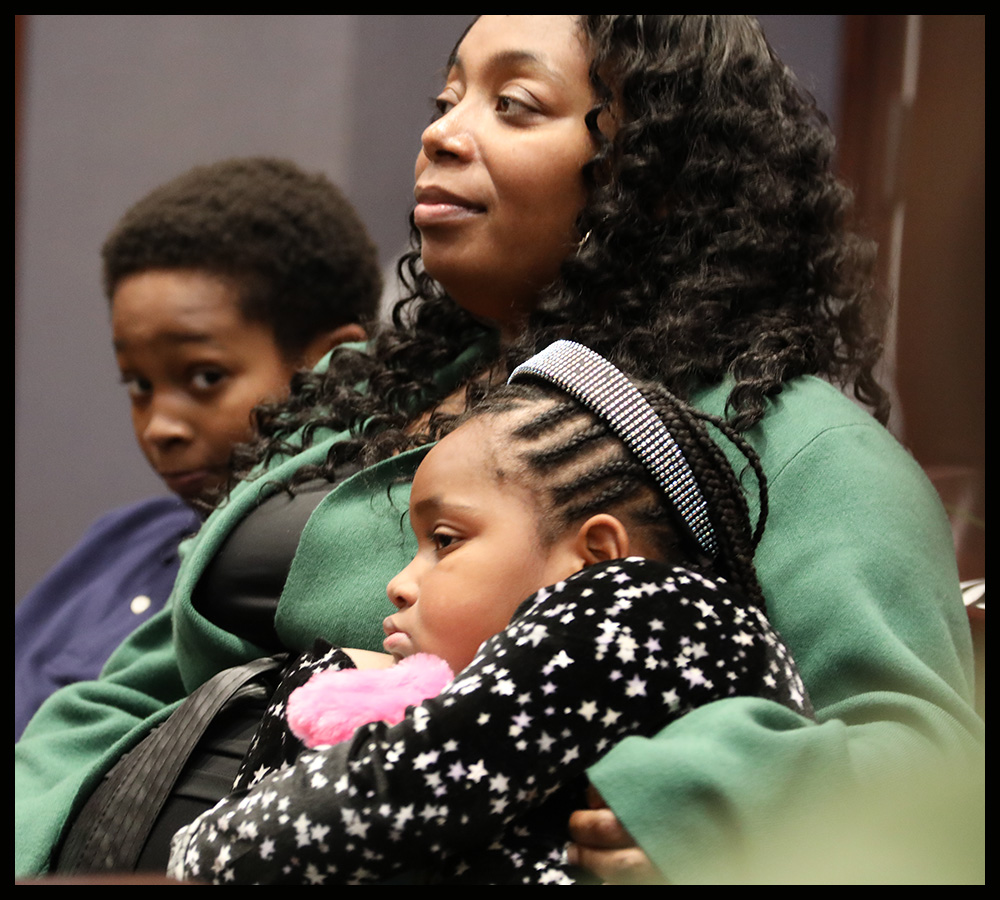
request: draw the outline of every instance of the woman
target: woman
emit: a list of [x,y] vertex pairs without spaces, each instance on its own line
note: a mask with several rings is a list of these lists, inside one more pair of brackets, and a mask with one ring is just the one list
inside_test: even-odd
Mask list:
[[759,452],[771,486],[769,529],[758,551],[758,573],[775,624],[793,649],[817,709],[818,725],[760,700],[712,703],[649,740],[625,740],[589,774],[616,815],[669,880],[719,877],[725,851],[757,835],[797,798],[810,803],[818,784],[848,784],[929,746],[966,747],[981,728],[969,704],[968,639],[947,528],[932,490],[913,462],[875,421],[811,374],[853,383],[857,396],[885,414],[884,394],[870,375],[878,351],[866,320],[870,248],[842,231],[847,196],[828,172],[831,140],[819,116],[749,20],[724,17],[483,17],[459,42],[416,165],[416,251],[402,262],[412,292],[370,354],[337,353],[327,375],[304,378],[291,404],[261,420],[268,477],[241,485],[208,521],[185,559],[173,596],[173,621],[157,618],[119,649],[102,681],[57,695],[28,728],[19,794],[34,798],[19,834],[18,869],[43,869],[66,818],[102,772],[169,712],[175,702],[222,668],[261,655],[261,646],[208,622],[192,605],[194,589],[233,528],[274,483],[344,479],[322,499],[303,530],[273,622],[278,644],[300,651],[320,635],[336,645],[378,647],[386,582],[413,555],[399,520],[423,445],[447,429],[449,415],[538,349],[563,336],[587,344],[635,376],[659,381],[710,413],[728,413]]

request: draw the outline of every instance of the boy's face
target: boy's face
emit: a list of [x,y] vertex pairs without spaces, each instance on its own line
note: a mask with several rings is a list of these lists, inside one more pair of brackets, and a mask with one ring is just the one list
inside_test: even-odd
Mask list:
[[445,659],[456,673],[470,663],[481,643],[505,628],[519,604],[540,588],[562,580],[583,567],[575,552],[572,528],[545,547],[537,526],[539,514],[530,491],[519,482],[516,471],[501,472],[502,442],[506,435],[495,417],[480,417],[458,428],[430,451],[418,469],[413,482],[410,501],[410,521],[418,542],[418,552],[410,564],[391,581],[386,591],[398,611],[384,621],[386,651],[399,659],[417,652],[428,652]]
[[268,325],[247,321],[240,310],[236,289],[225,280],[198,270],[148,270],[121,280],[112,298],[112,332],[118,367],[130,395],[135,436],[145,456],[170,489],[188,501],[202,496],[225,480],[232,446],[251,437],[250,411],[262,400],[284,398],[296,366],[284,358]]

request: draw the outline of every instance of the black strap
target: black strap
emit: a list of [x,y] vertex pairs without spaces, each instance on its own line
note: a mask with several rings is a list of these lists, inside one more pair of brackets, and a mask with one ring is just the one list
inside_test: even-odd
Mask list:
[[133,871],[154,824],[189,757],[215,716],[241,687],[259,675],[280,668],[287,659],[283,656],[264,658],[220,672],[193,692],[170,717],[116,764],[84,805],[69,831],[59,857],[58,871]]

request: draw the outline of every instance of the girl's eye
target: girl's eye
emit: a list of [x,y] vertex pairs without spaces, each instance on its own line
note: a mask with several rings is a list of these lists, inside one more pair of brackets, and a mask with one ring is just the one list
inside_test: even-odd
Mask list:
[[431,540],[436,551],[443,551],[448,549],[454,545],[458,540],[456,536],[451,534],[440,532],[436,532],[431,535]]
[[196,390],[210,390],[216,387],[223,381],[226,376],[226,372],[220,369],[210,368],[212,369],[203,369],[195,372],[191,379],[191,383]]

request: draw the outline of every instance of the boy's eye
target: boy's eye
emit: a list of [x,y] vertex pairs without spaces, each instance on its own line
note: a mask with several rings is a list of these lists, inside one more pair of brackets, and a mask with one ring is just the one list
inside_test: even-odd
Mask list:
[[198,390],[210,390],[220,384],[226,376],[226,372],[220,369],[210,368],[212,369],[203,369],[195,372],[191,379],[192,385]]
[[136,376],[123,376],[122,381],[129,395],[132,400],[140,400],[145,398],[151,393],[152,387],[151,382],[147,379]]

